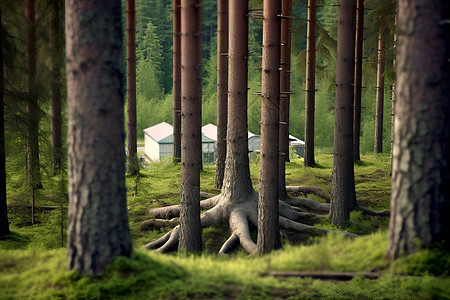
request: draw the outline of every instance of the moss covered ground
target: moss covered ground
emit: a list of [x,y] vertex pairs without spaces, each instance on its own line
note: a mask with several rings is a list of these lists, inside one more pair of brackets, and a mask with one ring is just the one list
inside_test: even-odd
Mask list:
[[[211,227],[203,230],[205,250],[202,255],[187,256],[175,254],[164,255],[141,250],[141,246],[166,231],[141,231],[139,223],[149,218],[148,210],[153,207],[179,202],[180,167],[167,160],[158,163],[147,165],[138,179],[127,177],[130,224],[135,250],[131,258],[118,257],[102,275],[95,278],[84,277],[66,269],[65,235],[66,211],[66,204],[59,178],[53,178],[44,183],[45,188],[36,194],[37,205],[62,205],[64,209],[38,210],[36,218],[37,224],[32,225],[25,191],[11,188],[14,180],[9,180],[8,200],[12,234],[0,239],[0,299],[450,299],[450,279],[447,274],[450,267],[450,255],[437,245],[393,262],[386,260],[385,256],[389,218],[368,216],[353,211],[347,230],[359,234],[359,238],[349,239],[333,235],[320,238],[284,238],[284,248],[263,257],[247,256],[242,250],[228,256],[218,256],[214,254],[227,237],[228,229]],[[355,177],[357,197],[360,204],[375,209],[389,208],[390,192],[389,155],[365,156],[355,166]],[[304,168],[302,160],[292,156],[287,166],[287,185],[316,185],[330,193],[331,182],[332,156],[328,153],[317,154],[317,166],[313,168]],[[349,281],[328,281],[305,278],[275,278],[269,274],[273,271],[360,272],[375,272],[382,275],[379,279],[373,280],[358,276]],[[213,166],[205,165],[201,175],[201,190],[213,193],[220,192],[213,187],[215,171]],[[258,158],[251,160],[251,176],[256,189],[259,170]],[[315,226],[331,228],[325,216]]]

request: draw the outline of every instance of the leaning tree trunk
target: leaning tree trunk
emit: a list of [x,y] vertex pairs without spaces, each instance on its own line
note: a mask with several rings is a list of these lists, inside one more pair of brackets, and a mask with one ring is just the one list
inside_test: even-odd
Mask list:
[[398,6],[398,18],[396,68],[397,73],[396,84],[395,131],[391,205],[392,209],[387,254],[388,258],[395,259],[401,255],[415,252],[420,246],[443,241],[446,248],[450,250],[450,200],[450,108],[450,39],[450,27],[444,23],[450,18],[450,6],[448,1],[430,0],[400,0]]
[[289,160],[289,133],[290,87],[291,37],[291,28],[292,0],[282,0],[281,38],[280,59],[280,105],[279,128],[279,199],[284,199],[287,197],[285,177],[286,175],[285,166],[285,162]]
[[258,238],[257,242],[259,254],[265,254],[273,250],[281,247],[278,214],[278,177],[279,125],[280,71],[280,35],[281,25],[280,21],[281,9],[281,0],[266,0],[264,4],[262,68],[262,96],[261,119],[261,145],[260,166],[259,189],[258,216]]
[[217,45],[217,141],[215,162],[216,166],[215,187],[220,189],[222,188],[224,175],[226,154],[227,120],[228,116],[227,112],[228,92],[227,94],[228,76],[228,0],[219,0],[217,5],[218,13]]
[[374,147],[374,153],[376,154],[382,152],[383,128],[383,118],[384,96],[384,78],[383,74],[385,69],[385,35],[386,21],[380,19],[378,43],[378,57],[377,80],[376,108],[375,130]]
[[362,79],[362,63],[363,41],[364,19],[364,0],[357,0],[356,25],[355,49],[354,90],[354,103],[353,136],[353,157],[355,162],[360,160],[360,138],[361,116],[361,101]]
[[127,173],[131,175],[137,175],[139,172],[139,164],[137,156],[137,139],[136,116],[136,55],[135,32],[135,0],[126,0],[126,36],[127,68],[127,147],[128,151],[127,162]]
[[6,235],[10,232],[9,227],[7,212],[6,184],[6,173],[5,158],[4,119],[4,87],[3,64],[3,27],[1,23],[2,18],[1,15],[1,9],[0,11],[0,72],[0,236]]
[[62,126],[61,107],[62,103],[61,96],[61,85],[60,81],[61,75],[61,67],[62,63],[61,58],[61,54],[63,51],[61,44],[61,39],[59,27],[60,24],[59,19],[59,12],[60,8],[59,4],[60,0],[52,0],[50,7],[50,21],[49,36],[50,58],[50,85],[51,117],[52,146],[53,156],[52,169],[54,175],[62,170],[63,153],[62,152]]
[[179,162],[181,158],[181,9],[180,11],[181,4],[180,0],[173,0],[173,85],[172,89],[173,97],[173,156],[174,162]]
[[38,188],[42,188],[39,157],[39,144],[38,140],[39,132],[39,106],[35,81],[36,79],[36,48],[35,25],[35,0],[25,0],[26,32],[26,40],[27,44],[26,57],[26,66],[27,70],[26,83],[26,90],[28,97],[28,101],[26,109],[27,113],[27,132],[26,134],[27,148],[26,152],[27,156],[27,177],[32,189]]
[[304,165],[310,167],[315,165],[314,150],[314,130],[315,108],[315,50],[316,36],[315,38],[316,30],[316,0],[308,0],[308,12],[307,35],[307,50],[306,87],[305,119],[305,142]]
[[189,252],[198,252],[202,250],[200,213],[200,185],[201,153],[202,149],[201,140],[201,0],[181,0],[181,7],[181,95],[182,99],[181,104],[181,130],[182,134],[181,145],[182,149],[181,154],[181,200],[180,223],[180,233],[179,250]]
[[105,1],[79,0],[75,2],[66,0],[66,66],[68,101],[68,183],[69,205],[68,228],[68,268],[90,275],[99,274],[118,255],[130,256],[132,248],[127,211],[125,177],[124,124],[122,80],[119,64],[120,52],[122,41],[121,12],[121,0]]
[[353,158],[353,104],[354,56],[354,45],[355,37],[353,25],[353,19],[354,13],[353,0],[341,0],[338,10],[338,16],[339,20],[338,27],[337,53],[336,72],[336,92],[335,115],[334,140],[332,185],[332,189],[330,203],[330,211],[329,218],[331,223],[339,227],[345,227],[346,223],[349,219],[349,213],[353,210],[356,205]]

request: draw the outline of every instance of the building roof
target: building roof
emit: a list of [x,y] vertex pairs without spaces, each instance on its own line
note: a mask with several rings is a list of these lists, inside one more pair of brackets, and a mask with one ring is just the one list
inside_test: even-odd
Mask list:
[[304,145],[305,143],[305,142],[295,137],[296,136],[289,135],[289,140],[291,145]]
[[156,125],[150,127],[143,130],[145,134],[157,142],[159,142],[173,135],[173,127],[172,125],[165,122],[163,122]]
[[[213,124],[210,123],[202,127],[202,131],[203,135],[215,141],[217,141],[217,126]],[[249,131],[248,132],[248,138],[250,138],[257,135]]]

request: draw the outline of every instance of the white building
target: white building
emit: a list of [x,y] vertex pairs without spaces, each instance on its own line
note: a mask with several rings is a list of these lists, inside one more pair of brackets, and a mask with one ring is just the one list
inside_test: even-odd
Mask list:
[[[173,126],[165,122],[163,122],[148,128],[144,129],[144,135],[145,155],[152,161],[158,161],[164,157],[173,155]],[[215,155],[215,147],[216,149],[215,141],[202,133],[202,151],[203,163],[214,163]]]

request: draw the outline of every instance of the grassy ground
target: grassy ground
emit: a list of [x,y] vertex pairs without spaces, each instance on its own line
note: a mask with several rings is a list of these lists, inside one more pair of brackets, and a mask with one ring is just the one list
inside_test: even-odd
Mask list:
[[[148,212],[150,208],[179,202],[180,167],[167,161],[146,166],[137,182],[135,177],[127,178],[130,224],[135,250],[131,258],[119,258],[98,278],[90,278],[66,271],[66,250],[61,245],[66,237],[61,235],[61,223],[65,229],[65,209],[62,215],[60,209],[37,211],[37,225],[30,225],[30,210],[24,206],[27,192],[19,189],[9,189],[8,194],[12,234],[0,240],[0,299],[235,299],[402,299],[450,299],[450,280],[447,273],[450,268],[450,255],[438,247],[423,250],[417,254],[399,259],[394,263],[384,259],[387,242],[388,217],[369,217],[353,211],[347,230],[362,236],[354,239],[346,239],[337,236],[303,239],[301,246],[294,236],[285,240],[283,249],[264,257],[250,257],[239,251],[230,256],[218,257],[214,253],[228,235],[228,228],[204,228],[205,253],[200,256],[163,255],[141,250],[141,246],[166,231],[140,231],[140,223],[149,218]],[[360,204],[376,209],[389,208],[390,184],[388,155],[368,155],[355,165],[355,176],[357,197]],[[287,185],[314,185],[331,192],[332,155],[326,154],[317,154],[317,168],[305,168],[301,160],[292,156],[291,162],[287,163]],[[288,278],[280,279],[267,275],[272,271],[315,271],[378,272],[383,275],[375,281],[358,277],[346,282],[313,280],[306,278]],[[58,177],[44,183],[46,189],[36,194],[37,205],[66,205]],[[218,194],[213,187],[215,170],[213,166],[205,166],[201,178],[201,190]],[[251,161],[251,174],[253,183],[257,189],[258,165],[257,158]],[[330,228],[326,217],[315,225]],[[9,188],[14,182],[13,177],[9,182]]]

